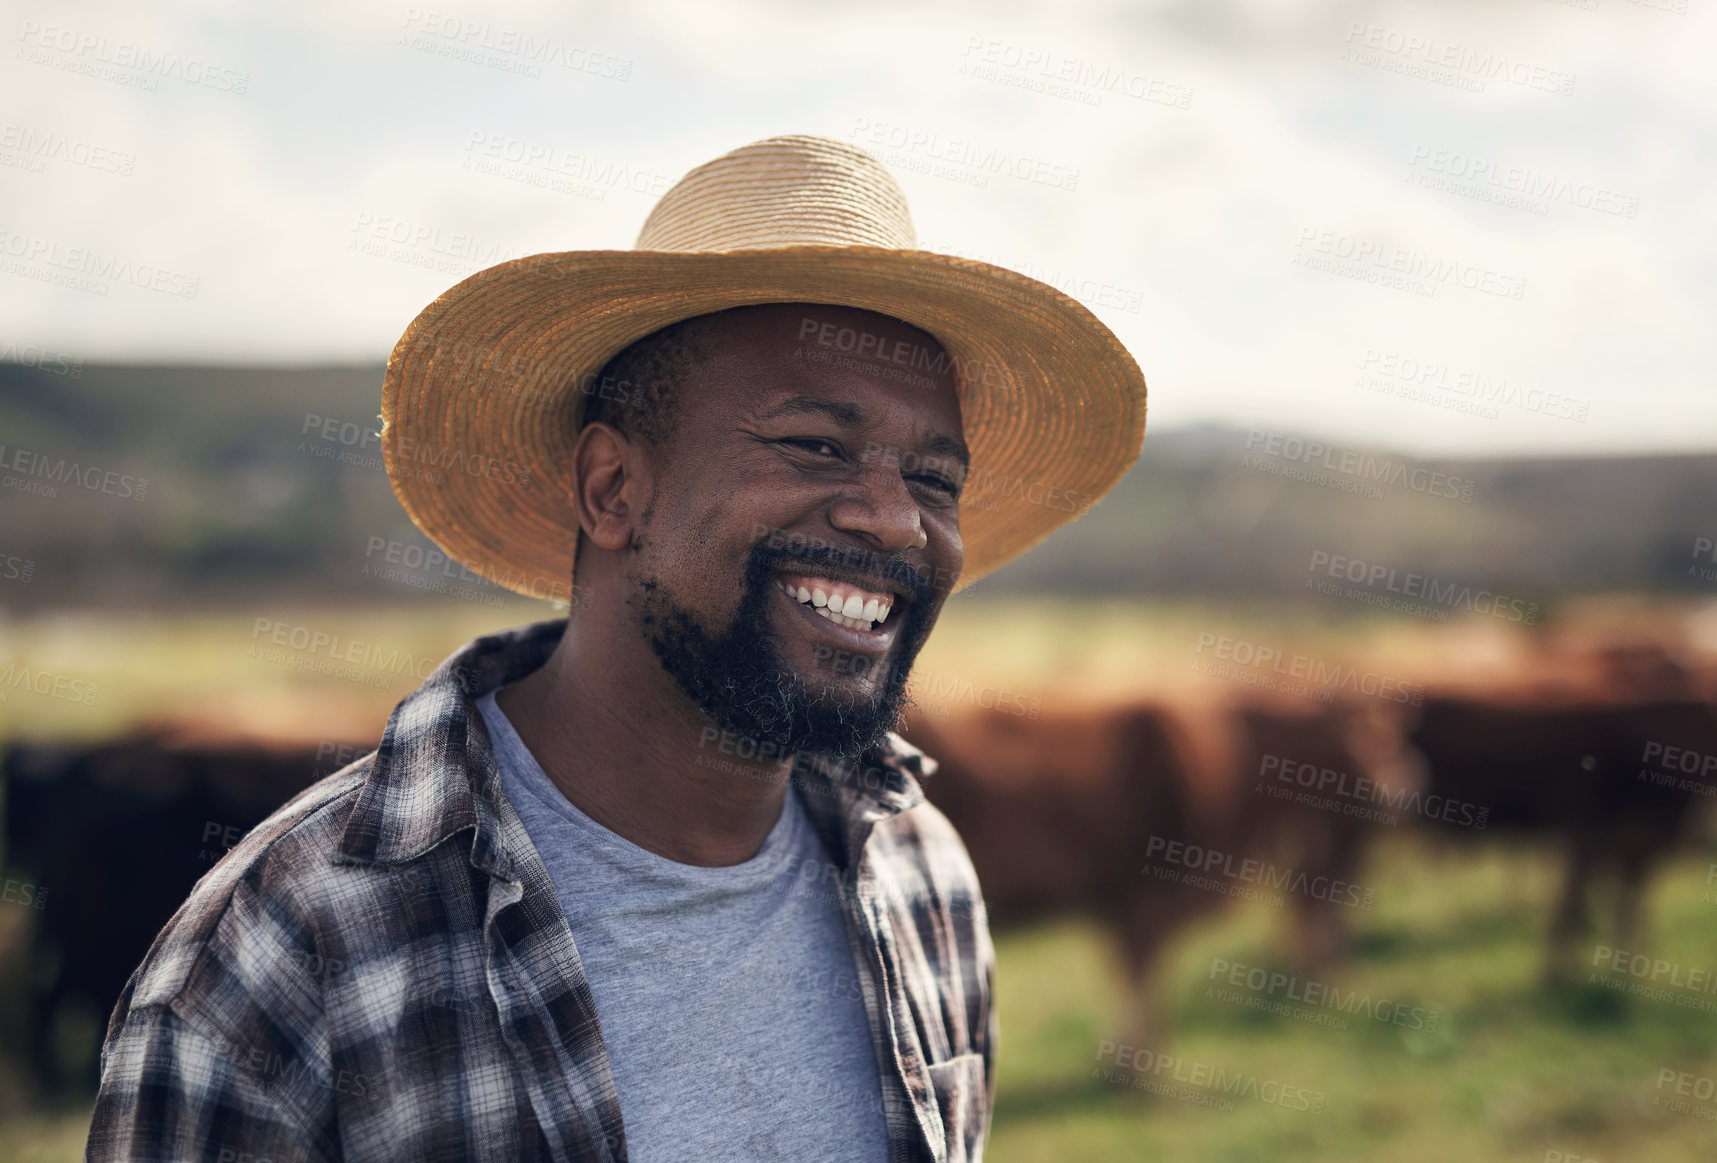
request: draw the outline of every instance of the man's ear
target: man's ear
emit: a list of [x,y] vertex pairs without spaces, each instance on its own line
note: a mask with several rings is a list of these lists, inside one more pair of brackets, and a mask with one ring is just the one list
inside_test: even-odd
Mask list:
[[649,464],[641,446],[612,425],[597,420],[582,427],[573,452],[573,502],[581,533],[592,544],[608,550],[620,550],[631,544],[637,520],[650,493]]

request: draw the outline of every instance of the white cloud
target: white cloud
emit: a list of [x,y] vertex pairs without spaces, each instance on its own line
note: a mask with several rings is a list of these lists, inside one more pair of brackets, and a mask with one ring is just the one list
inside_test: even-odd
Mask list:
[[[1629,0],[1478,4],[1193,2],[1016,8],[662,4],[576,11],[536,4],[361,5],[325,0],[259,14],[249,5],[33,7],[1,29],[15,55],[0,79],[9,165],[0,167],[3,341],[45,343],[92,358],[282,362],[383,358],[410,317],[475,264],[533,250],[628,247],[653,197],[589,177],[623,168],[650,190],[725,149],[775,132],[810,131],[862,142],[881,124],[1028,156],[1078,176],[1071,191],[991,173],[982,187],[900,168],[922,239],[936,246],[994,257],[1083,292],[1138,356],[1152,387],[1153,424],[1203,421],[1297,427],[1354,440],[1451,451],[1710,447],[1717,436],[1717,398],[1706,387],[1713,358],[1714,159],[1707,146],[1717,87],[1700,46],[1712,42],[1710,4],[1679,15]],[[1375,389],[1358,382],[1368,352],[1586,403],[1584,424],[1510,404],[1489,418]],[[1294,264],[1324,233],[1457,273],[1428,297]],[[18,273],[19,250],[101,264],[127,274],[73,290]],[[1475,158],[1491,167],[1476,186],[1494,197],[1514,178],[1555,191],[1528,209],[1509,209],[1449,189]],[[498,175],[469,168],[485,147],[553,150],[557,174]],[[129,176],[16,146],[44,138],[135,159]],[[579,68],[491,51],[486,65],[448,54],[528,36]],[[1411,75],[1431,59],[1457,61],[1443,76],[1483,79],[1479,93]],[[1575,204],[1598,188],[1638,202],[1634,218]],[[1519,301],[1457,285],[1487,275],[1494,286],[1525,282]],[[1375,63],[1341,59],[1375,40]]]

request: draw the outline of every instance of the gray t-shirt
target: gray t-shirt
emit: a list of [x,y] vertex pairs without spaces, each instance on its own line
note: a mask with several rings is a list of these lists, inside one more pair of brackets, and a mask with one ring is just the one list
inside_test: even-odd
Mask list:
[[676,863],[637,846],[584,815],[553,785],[489,693],[477,702],[493,742],[504,790],[549,871],[592,991],[618,1095],[631,1162],[789,1160],[882,1161],[888,1154],[879,1076],[853,956],[824,849],[797,795],[789,792],[781,815],[756,857],[736,866],[709,868]]

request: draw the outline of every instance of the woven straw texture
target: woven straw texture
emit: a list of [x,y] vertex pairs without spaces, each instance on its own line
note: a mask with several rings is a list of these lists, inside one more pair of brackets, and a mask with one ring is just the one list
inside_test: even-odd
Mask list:
[[840,305],[880,312],[916,325],[940,341],[957,367],[964,434],[973,458],[959,517],[966,558],[962,589],[1034,545],[1089,507],[1118,481],[1139,454],[1144,429],[1146,384],[1136,362],[1106,327],[1078,302],[1043,283],[989,264],[917,250],[904,194],[872,156],[844,142],[795,135],[755,143],[696,168],[663,196],[644,225],[635,250],[538,254],[484,269],[444,293],[411,323],[390,356],[382,395],[383,451],[395,493],[414,522],[454,560],[506,588],[540,597],[569,597],[576,533],[569,468],[577,431],[597,371],[632,341],[679,320],[736,306],[788,302]]

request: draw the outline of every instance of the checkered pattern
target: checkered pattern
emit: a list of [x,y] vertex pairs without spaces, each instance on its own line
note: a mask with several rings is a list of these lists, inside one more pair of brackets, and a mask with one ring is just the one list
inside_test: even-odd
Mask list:
[[[475,699],[541,666],[566,628],[562,619],[474,639],[396,707],[377,750],[309,788],[255,829],[200,881],[131,978],[110,1021],[87,1157],[134,1160],[625,1160],[625,1132],[592,995],[549,876],[506,796]],[[793,781],[833,861],[880,1069],[891,1160],[976,1161],[986,1138],[994,1086],[994,959],[975,875],[957,835],[917,786],[935,763],[896,737],[865,766],[802,756]]]

